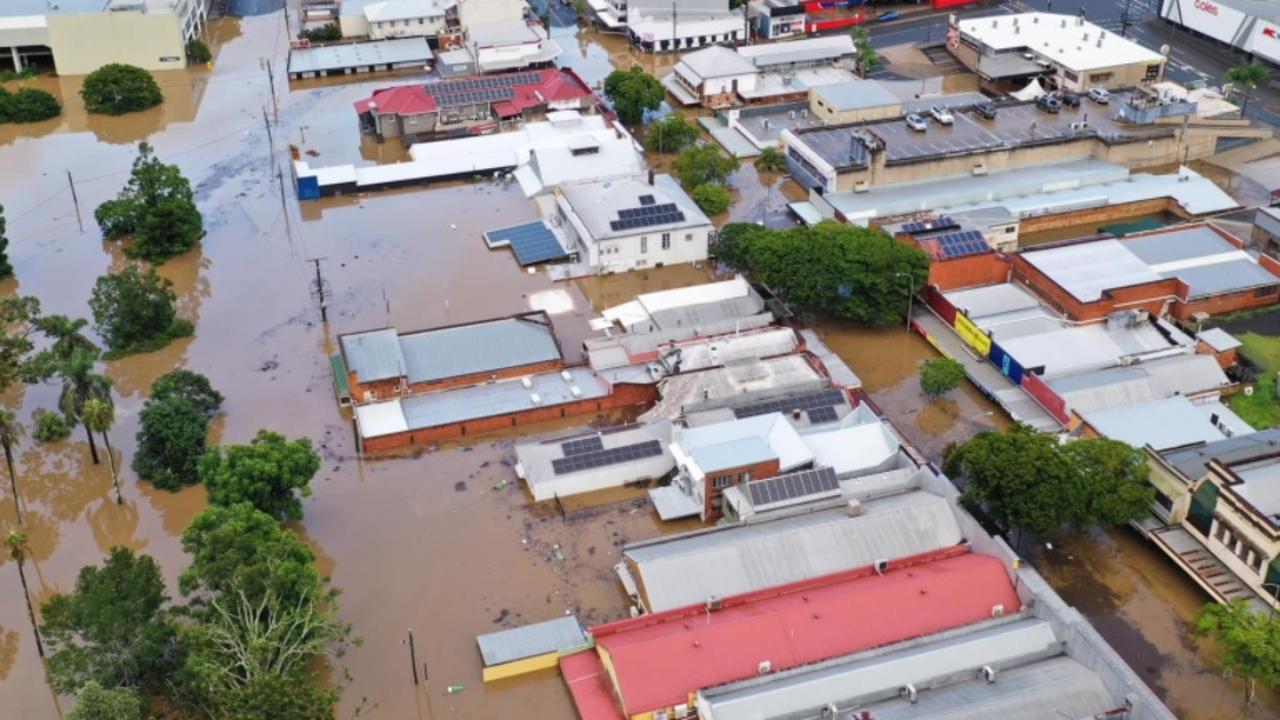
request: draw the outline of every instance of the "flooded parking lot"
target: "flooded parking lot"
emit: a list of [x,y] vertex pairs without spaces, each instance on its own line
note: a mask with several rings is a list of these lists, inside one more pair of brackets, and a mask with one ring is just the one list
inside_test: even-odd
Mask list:
[[[385,325],[414,329],[521,312],[553,296],[555,329],[572,361],[592,315],[635,294],[704,282],[708,270],[683,266],[554,286],[543,273],[523,273],[506,251],[489,252],[479,237],[483,230],[536,217],[536,210],[513,185],[460,183],[297,204],[288,183],[287,144],[328,162],[392,162],[402,158],[400,145],[361,138],[350,102],[413,76],[283,83],[285,31],[280,13],[219,23],[216,67],[161,75],[167,102],[153,111],[116,119],[83,115],[74,78],[29,81],[56,89],[67,105],[63,117],[33,126],[0,126],[0,191],[18,277],[0,285],[1,292],[40,296],[46,312],[83,316],[94,278],[125,263],[117,249],[100,241],[91,210],[115,194],[127,177],[136,142],[145,138],[193,180],[208,232],[199,248],[163,265],[197,334],[159,351],[106,364],[118,396],[112,443],[125,468],[134,451],[138,412],[151,381],[178,365],[206,374],[227,399],[211,440],[244,443],[261,427],[314,439],[324,459],[299,530],[316,550],[321,570],[342,590],[342,615],[364,640],[344,660],[354,679],[341,704],[344,718],[366,699],[373,718],[572,718],[568,696],[554,673],[484,687],[474,635],[573,612],[587,625],[626,616],[624,598],[611,568],[624,542],[690,528],[688,524],[664,525],[632,494],[594,498],[602,505],[566,509],[530,506],[510,467],[515,436],[489,437],[427,453],[357,458],[350,423],[334,401],[327,358],[338,334]],[[120,544],[157,557],[171,585],[185,564],[177,536],[205,503],[202,487],[164,493],[124,472],[124,505],[113,503],[107,466],[93,466],[81,435],[51,446],[26,442],[16,457],[32,552],[29,578],[37,601],[71,588],[78,569]],[[1241,717],[1237,701],[1229,715],[1198,697],[1239,698],[1239,688],[1202,666],[1212,651],[1184,631],[1197,602],[1184,577],[1160,570],[1145,545],[1098,539],[1070,548],[1076,559],[1049,575],[1069,599],[1083,606],[1128,659],[1154,645],[1149,678],[1190,718]],[[971,388],[925,405],[913,374],[931,348],[899,327],[870,331],[823,323],[821,333],[862,377],[873,399],[934,459],[949,442],[1007,422]],[[57,700],[44,683],[12,562],[0,557],[0,716],[19,718],[57,718]],[[620,38],[557,26],[568,63],[592,84],[635,60],[660,73],[673,59],[633,55]],[[727,215],[734,220],[785,224],[785,199],[795,199],[795,186],[745,164],[733,178],[737,202]],[[25,420],[56,405],[58,387],[18,386],[4,400]],[[321,324],[309,285],[317,258],[333,294],[329,324]],[[415,692],[403,640],[412,627],[429,683]],[[0,528],[14,515],[8,493],[0,502]],[[1154,590],[1134,581],[1130,566],[1151,574]],[[566,432],[564,423],[530,428],[534,433]],[[273,101],[266,60],[276,75],[277,98]],[[263,115],[274,116],[280,114],[268,137]],[[443,687],[457,684],[466,690],[446,697]],[[79,222],[66,172],[75,182]],[[1103,591],[1109,603],[1089,604]]]

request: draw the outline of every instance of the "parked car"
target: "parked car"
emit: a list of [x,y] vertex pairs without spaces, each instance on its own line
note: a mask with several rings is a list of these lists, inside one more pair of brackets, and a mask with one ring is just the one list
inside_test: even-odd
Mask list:
[[1081,100],[1079,95],[1073,92],[1067,91],[1062,91],[1057,94],[1057,98],[1063,106],[1075,108],[1075,107],[1079,107]]
[[936,104],[929,109],[929,114],[937,123],[944,125],[952,125],[954,122],[954,117],[948,108]]
[[920,115],[915,113],[910,113],[904,119],[906,124],[910,129],[921,132],[926,131],[928,126],[924,118]]
[[1062,107],[1060,102],[1056,98],[1050,94],[1043,94],[1036,101],[1036,107],[1043,111],[1051,113],[1059,113]]
[[877,18],[877,22],[887,22],[899,19],[900,15],[897,11],[890,11],[880,14]]
[[1099,87],[1093,87],[1089,89],[1087,94],[1089,99],[1099,104],[1108,104],[1110,99],[1110,93],[1107,89]]
[[997,114],[997,109],[994,103],[988,102],[979,102],[974,107],[975,114],[987,119],[994,119]]

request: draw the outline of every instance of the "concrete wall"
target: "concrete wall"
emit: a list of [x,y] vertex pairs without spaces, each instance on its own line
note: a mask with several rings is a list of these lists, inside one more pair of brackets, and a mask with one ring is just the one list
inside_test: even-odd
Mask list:
[[1101,321],[1111,313],[1123,310],[1143,309],[1155,316],[1160,316],[1173,303],[1180,292],[1185,292],[1185,285],[1175,278],[1104,290],[1099,300],[1091,302],[1081,302],[1020,255],[1015,255],[1011,270],[1011,280],[1026,286],[1049,306],[1070,319],[1079,322]]
[[810,109],[813,114],[823,119],[827,125],[838,125],[897,118],[901,113],[901,105],[896,103],[873,107],[850,110],[838,110],[827,104],[817,92],[810,91]]
[[104,13],[57,14],[48,17],[48,31],[57,73],[61,75],[84,75],[110,63],[126,63],[149,70],[180,69],[186,65],[185,44],[178,16],[166,13],[110,12]]
[[445,30],[446,24],[444,15],[430,18],[419,18],[393,21],[368,23],[368,34],[371,39],[379,39],[421,36],[434,36]]
[[519,20],[523,19],[524,2],[520,0],[461,0],[458,4],[458,17],[463,28],[479,23]]
[[341,15],[339,18],[339,26],[344,38],[357,38],[369,36],[370,32],[369,24],[363,14],[356,14],[352,15]]

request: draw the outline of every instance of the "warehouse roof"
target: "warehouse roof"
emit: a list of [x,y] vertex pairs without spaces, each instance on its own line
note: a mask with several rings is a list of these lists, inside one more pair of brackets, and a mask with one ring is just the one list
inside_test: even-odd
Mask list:
[[400,334],[390,328],[340,336],[340,341],[348,368],[356,373],[359,383],[404,376],[411,383],[429,382],[560,360],[562,356],[548,316],[541,311],[512,317]]
[[702,604],[625,620],[592,629],[596,645],[610,656],[618,694],[628,715],[686,702],[689,694],[699,689],[758,676],[761,664],[768,661],[770,671],[780,671],[989,619],[998,606],[1002,612],[1015,613],[1022,607],[1000,559],[953,550],[936,559],[879,573],[869,567],[723,600],[720,609],[709,612]]
[[[664,476],[674,468],[674,461],[668,449],[672,428],[670,420],[650,423],[632,424],[600,429],[563,438],[516,445],[517,471],[527,483],[535,500],[540,501],[581,492],[582,478],[588,476],[590,488],[620,487],[632,482],[652,480]],[[576,454],[612,451],[657,442],[656,452],[636,453],[632,456],[608,457],[606,462],[592,463],[587,466],[565,466],[562,460]]]
[[833,110],[839,112],[886,106],[900,104],[899,99],[875,81],[858,79],[853,81],[815,87],[811,91],[812,95]]
[[956,545],[964,541],[954,514],[944,498],[919,490],[862,502],[860,516],[852,517],[842,508],[718,528],[628,545],[622,556],[634,564],[650,611],[660,611],[706,601],[709,597],[726,597],[871,564],[880,559],[905,557]]
[[996,52],[1011,51],[1024,48],[1072,71],[1082,71],[1141,63],[1159,63],[1164,61],[1164,56],[1133,41],[1128,40],[1089,22],[1081,16],[1035,12],[960,20],[957,25],[962,36],[972,39]]
[[846,34],[827,36],[782,42],[760,43],[738,48],[737,53],[762,70],[766,70],[778,66],[821,61],[835,61],[843,57],[853,55],[856,51],[852,37]]
[[1160,281],[1162,277],[1118,240],[1105,239],[1092,242],[1084,242],[1044,249],[1031,249],[1021,253],[1021,257],[1078,300],[1084,302],[1098,301],[1107,290]]
[[290,49],[288,57],[288,72],[292,75],[315,72],[325,72],[377,65],[402,66],[430,61],[434,56],[425,37],[407,37]]
[[1204,354],[1182,354],[1130,365],[1110,368],[1055,378],[1049,381],[1050,387],[1078,414],[1131,405],[1177,396],[1192,396],[1203,393],[1217,393],[1231,383],[1214,357]]
[[1150,446],[1158,450],[1200,443],[1211,443],[1227,436],[1187,398],[1178,396],[1127,406],[1116,407],[1082,414],[1083,419],[1100,434],[1106,437],[1124,442],[1136,448]]
[[559,618],[477,636],[476,640],[486,666],[492,666],[552,652],[567,650],[583,646],[587,641],[584,632],[576,617],[565,616]]

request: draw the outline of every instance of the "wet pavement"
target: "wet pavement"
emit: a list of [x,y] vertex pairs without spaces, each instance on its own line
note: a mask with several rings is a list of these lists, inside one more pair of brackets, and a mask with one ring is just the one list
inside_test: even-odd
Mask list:
[[[206,374],[226,397],[225,411],[213,425],[211,441],[246,442],[260,427],[312,438],[324,458],[298,529],[317,552],[320,567],[342,591],[342,615],[364,640],[343,661],[354,679],[341,704],[344,718],[366,700],[374,718],[571,718],[568,696],[554,672],[484,687],[474,635],[572,612],[589,624],[626,616],[625,600],[611,568],[623,543],[691,527],[661,523],[634,492],[599,496],[565,510],[532,506],[510,467],[516,436],[485,437],[431,452],[357,458],[349,418],[335,403],[327,358],[339,333],[386,325],[412,329],[521,312],[551,296],[564,307],[553,319],[568,356],[576,357],[594,312],[643,292],[703,282],[706,269],[677,267],[554,286],[543,273],[526,274],[503,252],[488,252],[479,236],[484,229],[534,218],[535,210],[513,185],[460,183],[297,204],[289,185],[287,144],[331,162],[390,162],[400,147],[361,139],[350,103],[389,81],[284,83],[286,31],[281,13],[216,21],[216,68],[161,76],[168,102],[153,111],[119,118],[85,117],[72,80],[35,80],[66,98],[65,116],[36,126],[0,126],[0,201],[6,206],[16,279],[0,284],[0,292],[39,295],[47,312],[82,316],[95,277],[125,262],[116,248],[101,241],[92,220],[92,209],[115,194],[126,179],[137,140],[145,139],[193,180],[208,232],[199,248],[163,265],[197,334],[159,351],[110,363],[105,371],[116,383],[117,421],[110,437],[122,470],[125,505],[114,505],[107,465],[93,466],[81,432],[53,446],[24,442],[16,458],[32,554],[28,574],[37,601],[71,588],[80,566],[97,562],[115,544],[155,555],[172,587],[185,562],[177,537],[206,501],[199,486],[174,494],[152,488],[129,472],[139,411],[151,381],[178,365]],[[1129,657],[1155,646],[1153,685],[1180,703],[1184,692],[1238,699],[1240,692],[1200,665],[1211,653],[1183,631],[1197,595],[1177,573],[1159,573],[1150,547],[1100,540],[1075,552],[1094,559],[1051,575],[1071,600],[1087,607],[1101,577],[1115,579],[1098,610],[1104,632]],[[862,377],[873,398],[930,457],[938,457],[947,443],[1004,420],[970,388],[926,404],[913,370],[932,350],[899,327],[871,331],[823,323],[825,338]],[[0,558],[0,704],[4,717],[45,719],[59,716],[34,648],[13,562]],[[568,63],[591,83],[636,60],[660,73],[672,58],[632,55],[620,38],[558,26]],[[729,219],[785,225],[785,199],[795,197],[795,186],[745,165],[733,178],[736,201]],[[4,399],[25,420],[57,403],[52,384],[14,388]],[[321,323],[309,287],[317,257],[333,296],[328,326]],[[403,639],[411,627],[430,680],[415,692]],[[1186,718],[1230,717],[1196,701],[1182,706]],[[1149,568],[1159,587],[1134,582],[1128,566]],[[0,497],[0,531],[11,524],[13,498]],[[567,422],[523,429],[527,432],[565,433]],[[269,139],[262,114],[276,115],[280,115]],[[66,172],[75,179],[79,221]],[[453,683],[466,686],[461,694],[443,694]],[[273,102],[267,60],[279,94]]]

